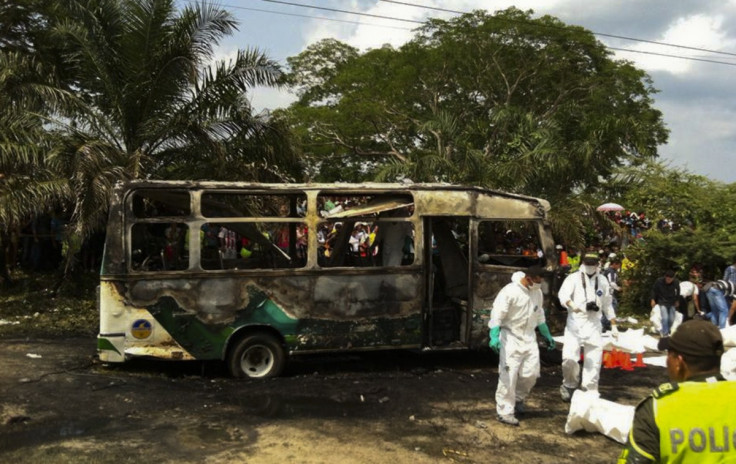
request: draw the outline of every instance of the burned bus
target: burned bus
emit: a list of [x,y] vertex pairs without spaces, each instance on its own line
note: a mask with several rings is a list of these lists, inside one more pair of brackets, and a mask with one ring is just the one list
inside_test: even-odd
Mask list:
[[[535,264],[555,270],[554,245],[546,216],[550,208],[545,200],[480,188],[437,184],[271,184],[177,181],[134,181],[116,186],[111,203],[99,289],[100,330],[97,343],[100,361],[114,363],[137,357],[151,357],[172,360],[223,360],[234,377],[264,378],[279,375],[289,357],[303,353],[391,349],[451,350],[486,347],[488,336],[487,323],[493,299],[515,272]],[[551,281],[543,285],[547,307],[551,304]]]

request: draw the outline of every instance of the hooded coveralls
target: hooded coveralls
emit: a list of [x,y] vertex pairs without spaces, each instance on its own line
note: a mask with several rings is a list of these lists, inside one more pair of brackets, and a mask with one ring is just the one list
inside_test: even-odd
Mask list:
[[495,396],[498,414],[504,416],[514,414],[515,403],[523,401],[531,390],[540,374],[539,350],[536,339],[535,327],[546,321],[542,307],[543,297],[540,289],[528,289],[520,283],[521,273],[513,275],[512,281],[501,290],[494,301],[488,328],[500,327],[499,380]]
[[[577,389],[580,370],[579,362],[581,345],[584,350],[584,359],[582,379],[580,385],[584,390],[597,391],[602,359],[602,328],[600,311],[603,311],[608,320],[615,319],[616,315],[611,303],[608,280],[597,272],[589,278],[582,267],[581,270],[567,276],[558,292],[559,300],[563,307],[568,307],[568,314],[564,334],[562,356],[563,385],[569,389]],[[585,309],[587,302],[594,302],[600,307],[599,311],[589,311],[577,312],[567,306],[567,301],[572,301],[573,306]]]

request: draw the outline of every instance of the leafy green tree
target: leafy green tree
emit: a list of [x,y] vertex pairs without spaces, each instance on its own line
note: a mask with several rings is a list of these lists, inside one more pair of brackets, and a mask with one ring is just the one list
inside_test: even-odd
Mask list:
[[296,87],[300,99],[289,108],[286,116],[298,130],[311,163],[333,163],[342,158],[347,166],[363,163],[363,170],[341,169],[333,180],[360,180],[360,175],[382,180],[440,181],[479,185],[545,197],[555,205],[555,231],[569,234],[567,242],[582,242],[580,228],[569,225],[580,221],[580,201],[569,197],[596,188],[620,166],[634,165],[655,157],[657,146],[668,138],[659,111],[652,107],[653,88],[649,76],[629,63],[612,59],[608,50],[586,29],[565,24],[550,16],[533,18],[531,13],[511,8],[493,15],[478,11],[448,20],[430,20],[419,30],[413,40],[396,50],[388,46],[360,53],[334,40],[319,42],[288,61],[290,68],[287,81]]
[[[44,31],[48,28],[49,16],[54,10],[54,2],[43,0],[19,0],[0,3],[0,103],[3,109],[0,113],[0,193],[3,199],[0,203],[0,229],[14,228],[18,220],[33,209],[29,206],[35,203],[51,204],[55,196],[47,194],[55,189],[48,184],[51,180],[44,168],[45,156],[49,149],[41,116],[47,113],[46,101],[58,99],[61,95],[56,89],[59,85],[54,64],[60,61],[57,49]],[[35,180],[35,188],[29,190],[30,180]],[[12,207],[20,205],[20,210]]]
[[[64,69],[55,71],[56,85],[53,89],[25,86],[24,98],[44,96],[45,109],[23,117],[37,117],[34,128],[43,127],[44,156],[28,160],[25,173],[7,168],[23,157],[23,147],[4,152],[0,172],[5,172],[10,187],[0,189],[0,211],[17,218],[46,206],[45,197],[61,198],[71,210],[74,233],[85,235],[105,223],[110,188],[119,180],[142,178],[181,178],[259,180],[289,180],[300,174],[299,163],[286,126],[254,113],[246,95],[254,85],[276,86],[282,72],[277,64],[256,50],[239,50],[235,59],[211,63],[217,43],[237,28],[234,18],[226,11],[206,3],[177,10],[174,0],[79,0],[57,4],[53,15],[48,16],[39,35],[60,45]],[[18,128],[18,141],[35,134]]]
[[[644,212],[652,220],[653,226],[648,230],[643,231],[643,239],[635,241],[625,252],[628,258],[635,261],[636,265],[625,277],[631,282],[624,294],[623,305],[634,312],[649,313],[649,293],[655,279],[663,274],[666,269],[675,267],[679,279],[687,279],[689,269],[694,265],[702,265],[706,279],[721,278],[724,269],[736,254],[736,243],[733,239],[736,235],[736,184],[727,185],[680,169],[673,169],[659,163],[648,163],[644,169],[623,171],[621,178],[627,180],[622,202],[633,210]],[[672,221],[674,228],[660,228],[656,226],[662,220]]]

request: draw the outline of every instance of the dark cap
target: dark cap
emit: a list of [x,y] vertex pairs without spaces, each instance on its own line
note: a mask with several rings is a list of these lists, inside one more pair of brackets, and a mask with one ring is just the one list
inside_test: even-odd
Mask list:
[[672,336],[660,339],[657,347],[661,350],[673,350],[679,353],[692,356],[703,357],[720,357],[724,351],[723,339],[720,331],[714,324],[709,321],[693,319],[685,322],[679,326]]
[[544,268],[538,265],[533,265],[523,271],[526,276],[531,277],[543,276],[545,272]]
[[583,256],[582,260],[583,264],[590,265],[600,264],[599,263],[599,255],[596,253],[587,253]]

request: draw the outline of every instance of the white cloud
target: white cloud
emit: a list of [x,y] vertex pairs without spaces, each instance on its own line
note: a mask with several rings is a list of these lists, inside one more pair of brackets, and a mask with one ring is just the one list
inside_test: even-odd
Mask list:
[[715,102],[702,101],[698,104],[686,103],[671,99],[658,105],[663,112],[665,120],[671,131],[669,143],[661,149],[662,159],[671,161],[673,166],[683,167],[695,173],[726,182],[735,182],[732,166],[734,157],[734,146],[736,146],[736,125],[732,124],[736,116],[736,111],[721,107]]
[[[722,29],[724,19],[722,15],[710,16],[703,14],[699,14],[684,18],[677,18],[663,35],[653,41],[712,50],[727,49],[733,46],[734,41],[728,39],[727,35]],[[690,71],[699,64],[695,61],[646,54],[623,52],[618,51],[617,55],[635,62],[637,66],[650,72],[660,70],[676,74],[682,74]],[[644,52],[671,55],[688,56],[696,58],[725,61],[723,57],[698,51],[646,43],[639,43],[625,48]]]
[[298,98],[293,94],[286,91],[275,88],[265,87],[255,87],[250,95],[251,97],[251,103],[256,113],[266,109],[271,110],[279,108],[286,108]]
[[[352,24],[333,22],[314,22],[313,27],[306,31],[304,35],[306,43],[310,44],[325,38],[336,38],[362,50],[380,47],[387,43],[393,46],[399,46],[409,40],[413,34],[411,29],[419,25],[411,22],[394,21],[377,17],[355,16],[340,16],[344,19],[357,22],[363,24]],[[423,21],[426,17],[425,10],[380,2],[365,11],[356,6],[352,11],[360,11],[366,14],[387,17],[393,17],[411,20]]]
[[226,46],[221,46],[215,49],[213,58],[207,65],[211,66],[221,61],[233,61],[237,58],[238,48],[231,45]]

